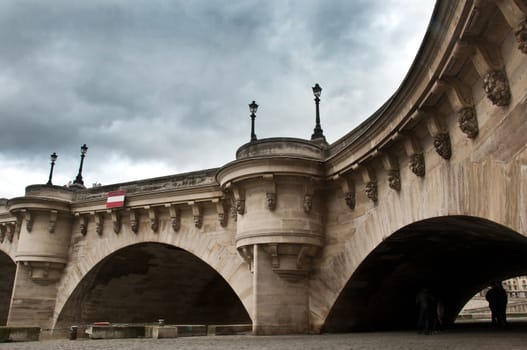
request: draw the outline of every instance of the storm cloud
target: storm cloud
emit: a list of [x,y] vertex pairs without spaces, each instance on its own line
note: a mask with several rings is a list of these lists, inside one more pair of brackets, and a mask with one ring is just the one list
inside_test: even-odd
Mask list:
[[311,86],[318,82],[322,87],[321,106],[322,127],[329,143],[340,138],[376,110],[397,88],[409,68],[423,37],[433,9],[433,1],[414,0],[394,1],[377,0],[217,1],[212,0],[178,1],[153,0],[31,1],[0,1],[0,184],[0,197],[22,196],[26,185],[47,182],[50,153],[59,153],[53,183],[62,185],[73,179],[77,173],[81,144],[89,146],[83,174],[86,185],[97,182],[105,184],[159,176],[220,166],[234,159],[236,149],[250,139],[249,103],[254,99],[260,105],[256,120],[257,138],[281,136],[309,138],[314,128],[314,106]]

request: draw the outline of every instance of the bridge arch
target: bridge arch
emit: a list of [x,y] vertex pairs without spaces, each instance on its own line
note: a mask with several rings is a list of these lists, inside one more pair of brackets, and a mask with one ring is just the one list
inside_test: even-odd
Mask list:
[[0,326],[6,325],[9,311],[11,298],[14,282],[16,271],[16,265],[14,261],[11,256],[1,250],[0,251],[0,317]]
[[108,321],[116,323],[139,323],[154,322],[159,319],[164,319],[167,323],[188,324],[245,323],[251,323],[250,316],[237,295],[224,278],[212,267],[192,253],[172,245],[156,242],[140,242],[118,249],[104,258],[85,274],[65,303],[57,318],[55,329],[65,328],[73,324],[87,324],[97,321]]
[[495,280],[501,280],[527,273],[527,238],[509,228],[483,218],[468,216],[440,216],[416,222],[399,229],[376,246],[357,268],[342,290],[325,321],[323,329],[330,332],[338,331],[411,328],[416,326],[415,295],[423,286],[432,289],[441,299],[445,306],[445,320],[452,323],[461,309],[474,294]]

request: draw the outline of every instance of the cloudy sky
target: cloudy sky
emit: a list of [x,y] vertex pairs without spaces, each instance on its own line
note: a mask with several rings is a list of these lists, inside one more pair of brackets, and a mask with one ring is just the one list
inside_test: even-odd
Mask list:
[[141,1],[109,0],[73,1],[69,0],[1,0],[0,6],[0,197],[10,198],[23,195],[26,185],[47,183],[51,152],[59,154],[52,183],[63,185],[74,179],[78,171],[81,144],[89,146],[82,175],[88,188],[94,183],[108,184],[218,167],[234,159],[236,150],[250,139],[249,103],[254,99],[259,105],[256,121],[257,138],[284,136],[310,139],[314,126],[315,110],[311,88],[317,82],[323,87],[320,109],[324,134],[330,143],[340,138],[374,112],[398,87],[415,57],[433,11],[434,0],[146,0]]

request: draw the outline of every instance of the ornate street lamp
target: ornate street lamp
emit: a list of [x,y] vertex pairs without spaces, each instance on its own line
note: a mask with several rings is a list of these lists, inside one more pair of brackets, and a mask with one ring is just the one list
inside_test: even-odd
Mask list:
[[315,97],[314,102],[315,100],[316,108],[316,124],[314,130],[314,132],[311,137],[311,141],[319,138],[325,138],[323,134],[323,131],[320,124],[320,118],[319,109],[320,97],[322,89],[317,82],[313,88],[312,86],[313,93]]
[[46,185],[52,185],[52,177],[55,163],[58,157],[58,156],[54,151],[53,154],[50,155],[51,163],[50,171],[49,176],[48,183],[47,181]]
[[258,108],[258,105],[254,102],[253,100],[251,104],[249,104],[250,111],[251,125],[251,142],[253,142],[257,140],[257,138],[255,132],[255,122],[256,112]]
[[75,184],[84,185],[82,177],[82,173],[83,163],[85,156],[86,153],[88,149],[88,148],[85,143],[82,147],[81,145],[81,160],[79,170],[75,180],[74,180],[73,184]]

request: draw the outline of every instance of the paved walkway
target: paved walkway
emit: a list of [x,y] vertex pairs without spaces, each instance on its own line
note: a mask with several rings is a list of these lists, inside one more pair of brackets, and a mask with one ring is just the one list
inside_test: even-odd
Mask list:
[[326,349],[337,350],[341,349],[350,350],[423,350],[492,350],[503,349],[512,350],[527,349],[527,325],[513,326],[509,329],[501,331],[479,326],[475,327],[467,326],[443,333],[428,336],[407,332],[357,333],[290,336],[224,336],[190,337],[171,339],[158,339],[91,340],[81,339],[73,341],[65,340],[49,340],[37,342],[13,343],[6,343],[0,344],[0,350],[6,349],[13,350],[19,349],[30,350],[85,350],[89,349],[164,350],[172,349],[185,350],[316,350]]

